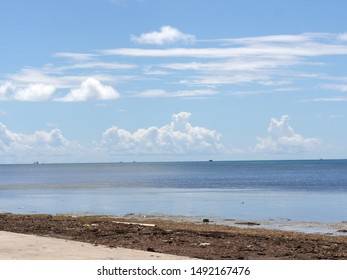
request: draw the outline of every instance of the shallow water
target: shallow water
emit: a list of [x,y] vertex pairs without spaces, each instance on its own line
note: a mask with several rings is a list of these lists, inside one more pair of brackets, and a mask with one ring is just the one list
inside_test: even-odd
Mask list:
[[229,219],[269,222],[294,221],[325,223],[340,223],[347,220],[347,161],[342,160],[334,161],[267,161],[233,162],[197,162],[82,164],[0,165],[0,212],[25,213],[72,213],[79,214],[88,213],[123,216],[130,213],[156,215],[177,215],[197,217],[213,217],[220,220]]

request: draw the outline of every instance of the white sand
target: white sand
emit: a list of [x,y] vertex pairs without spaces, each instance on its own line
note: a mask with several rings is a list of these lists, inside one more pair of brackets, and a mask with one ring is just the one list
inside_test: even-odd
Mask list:
[[22,234],[0,231],[0,260],[149,260],[153,259],[158,260],[171,260],[190,259],[186,257],[136,250],[121,248],[110,248],[103,246],[97,246],[87,243],[66,240],[53,238]]

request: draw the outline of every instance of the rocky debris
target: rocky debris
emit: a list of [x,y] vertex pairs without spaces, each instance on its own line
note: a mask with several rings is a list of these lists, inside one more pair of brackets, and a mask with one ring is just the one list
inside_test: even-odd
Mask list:
[[206,246],[210,246],[211,244],[212,243],[205,242],[204,243],[200,243],[199,246],[206,247]]
[[[60,238],[85,242],[96,245],[105,245],[111,247],[120,247],[172,254],[203,259],[213,259],[217,260],[228,259],[338,259],[347,260],[347,236],[334,236],[319,234],[309,234],[253,228],[240,228],[218,225],[211,223],[199,223],[177,222],[165,220],[160,220],[121,218],[102,216],[76,216],[54,215],[18,215],[8,213],[0,215],[0,230]],[[147,226],[152,224],[156,226]]]
[[260,224],[261,223],[253,222],[235,222],[236,225],[240,225],[255,226],[259,226]]

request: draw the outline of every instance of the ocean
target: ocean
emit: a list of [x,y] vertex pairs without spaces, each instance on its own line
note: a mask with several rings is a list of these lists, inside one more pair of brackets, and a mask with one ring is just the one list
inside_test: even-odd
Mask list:
[[285,224],[293,221],[304,223],[336,223],[347,224],[347,160],[299,160],[297,161],[217,161],[195,162],[155,162],[60,164],[0,165],[0,212],[23,213],[72,214],[128,215],[146,215],[194,217],[205,217],[217,220],[240,221],[260,221],[264,224]]

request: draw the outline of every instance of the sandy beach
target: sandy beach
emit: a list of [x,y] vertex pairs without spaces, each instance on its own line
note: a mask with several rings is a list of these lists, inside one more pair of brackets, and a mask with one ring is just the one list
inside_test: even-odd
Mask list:
[[[86,216],[51,215],[22,215],[6,213],[0,215],[0,231],[24,234],[32,236],[50,238],[50,240],[63,241],[60,245],[49,243],[42,247],[54,249],[54,246],[60,246],[61,255],[54,255],[53,259],[69,259],[69,255],[64,255],[62,248],[71,248],[70,242],[78,242],[76,246],[99,248],[106,250],[112,248],[122,248],[137,250],[148,254],[138,257],[134,254],[133,258],[149,259],[155,256],[168,259],[178,255],[178,259],[187,257],[191,258],[220,260],[225,259],[278,259],[283,260],[290,259],[347,259],[347,236],[335,236],[324,234],[309,234],[286,231],[255,229],[250,224],[248,228],[242,228],[219,225],[205,222],[183,222],[161,219],[130,217]],[[0,235],[2,245],[6,247],[8,252],[15,247],[16,242],[5,238],[5,235]],[[95,253],[95,259],[121,259],[123,254],[111,256],[102,251],[101,255]],[[19,251],[12,250],[10,254],[1,256],[4,259],[20,259]],[[29,240],[28,250],[38,250],[38,245],[32,246],[36,241]],[[123,259],[131,259],[132,254],[126,255],[124,250]],[[81,250],[75,248],[75,252]],[[17,236],[17,240],[22,239]]]

